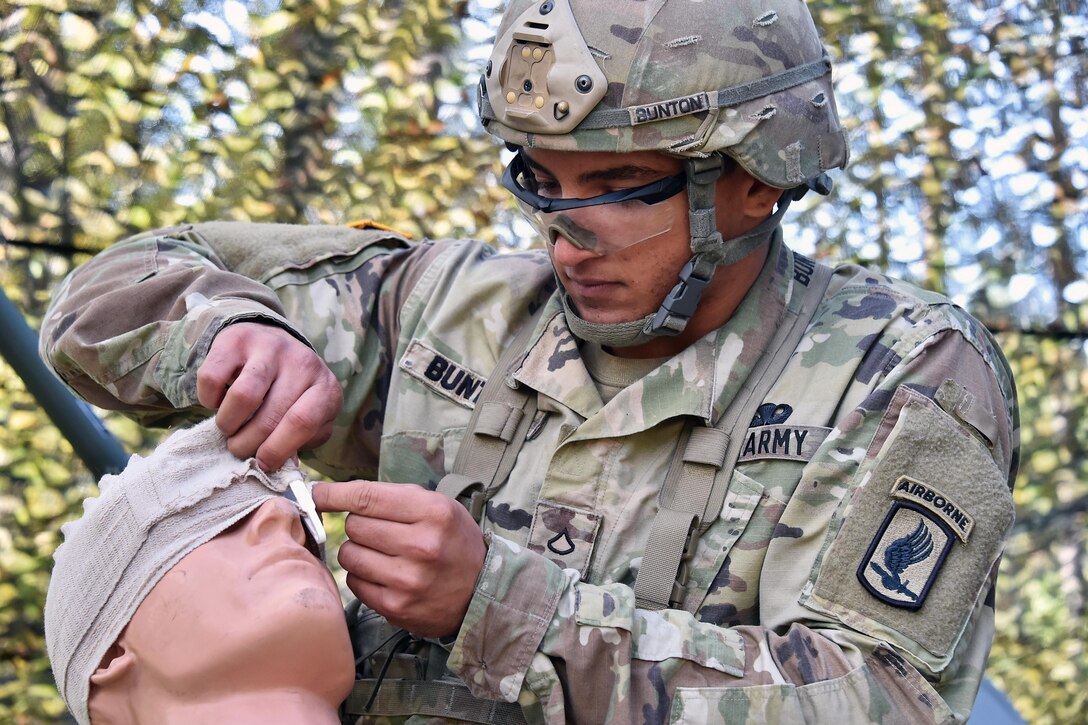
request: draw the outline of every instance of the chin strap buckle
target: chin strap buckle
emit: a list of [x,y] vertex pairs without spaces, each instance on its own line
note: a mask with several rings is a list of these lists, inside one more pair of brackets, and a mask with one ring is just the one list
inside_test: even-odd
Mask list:
[[831,192],[834,186],[834,182],[827,173],[821,173],[800,187],[795,195],[794,200],[798,200],[804,196],[807,191],[811,190],[823,196],[828,196]]
[[[711,280],[715,266],[701,255],[696,255],[684,266],[679,276],[680,280],[665,298],[647,329],[647,333],[671,336],[681,333],[697,308],[701,295]],[[698,268],[704,267],[705,271]]]

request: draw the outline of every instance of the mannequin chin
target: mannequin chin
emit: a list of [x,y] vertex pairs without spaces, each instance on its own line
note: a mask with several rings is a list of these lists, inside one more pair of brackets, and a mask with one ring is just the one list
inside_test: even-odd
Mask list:
[[92,723],[274,723],[279,722],[338,723],[337,708],[350,692],[354,677],[353,657],[338,590],[327,568],[305,548],[305,535],[296,506],[278,496],[264,502],[241,521],[184,556],[156,583],[90,679],[89,711]]

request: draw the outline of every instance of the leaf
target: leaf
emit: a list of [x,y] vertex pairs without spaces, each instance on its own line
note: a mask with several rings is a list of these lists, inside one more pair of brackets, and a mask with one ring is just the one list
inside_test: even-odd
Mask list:
[[26,505],[30,516],[36,519],[53,519],[64,513],[67,507],[64,498],[58,491],[48,488],[33,485],[26,490]]
[[153,225],[152,216],[148,209],[140,206],[136,206],[129,209],[125,210],[123,220],[136,229],[150,229]]
[[264,107],[270,110],[281,110],[293,107],[295,103],[295,97],[289,92],[285,90],[280,90],[267,94],[262,98]]
[[266,17],[262,18],[250,16],[250,20],[253,25],[256,37],[266,39],[283,32],[293,25],[298,20],[295,14],[285,10],[281,10],[273,13]]
[[82,17],[73,13],[67,12],[61,15],[60,20],[61,38],[68,49],[80,52],[89,50],[98,42],[99,34],[94,24]]

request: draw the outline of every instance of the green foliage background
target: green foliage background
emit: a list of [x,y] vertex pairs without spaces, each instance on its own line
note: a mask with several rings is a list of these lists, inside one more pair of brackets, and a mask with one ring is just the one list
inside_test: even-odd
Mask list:
[[[3,289],[36,325],[51,290],[71,267],[130,232],[209,218],[331,224],[372,217],[418,236],[478,236],[509,247],[532,243],[497,183],[499,153],[475,122],[473,89],[500,1],[383,0],[379,2],[191,0],[132,1],[30,0],[0,3],[0,269]],[[996,330],[1017,374],[1023,413],[1023,463],[1017,487],[1018,522],[1002,565],[997,638],[988,672],[1030,723],[1086,721],[1088,569],[1088,441],[1086,344],[1088,135],[1088,20],[1083,0],[864,0],[855,3],[815,0],[810,5],[835,58],[840,108],[849,126],[855,156],[830,202],[804,205],[787,226],[799,249],[823,257],[860,259],[949,294]],[[60,525],[76,516],[95,483],[10,369],[0,362],[0,722],[56,722],[63,714],[44,654],[40,612]],[[157,436],[111,414],[107,424],[132,452],[148,449]]]

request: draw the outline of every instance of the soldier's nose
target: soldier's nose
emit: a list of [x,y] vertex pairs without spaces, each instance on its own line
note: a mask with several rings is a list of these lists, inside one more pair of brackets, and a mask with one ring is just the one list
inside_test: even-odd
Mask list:
[[556,234],[551,249],[553,260],[558,266],[573,267],[583,261],[602,255],[592,249],[583,247],[574,243],[567,237],[561,234]]

